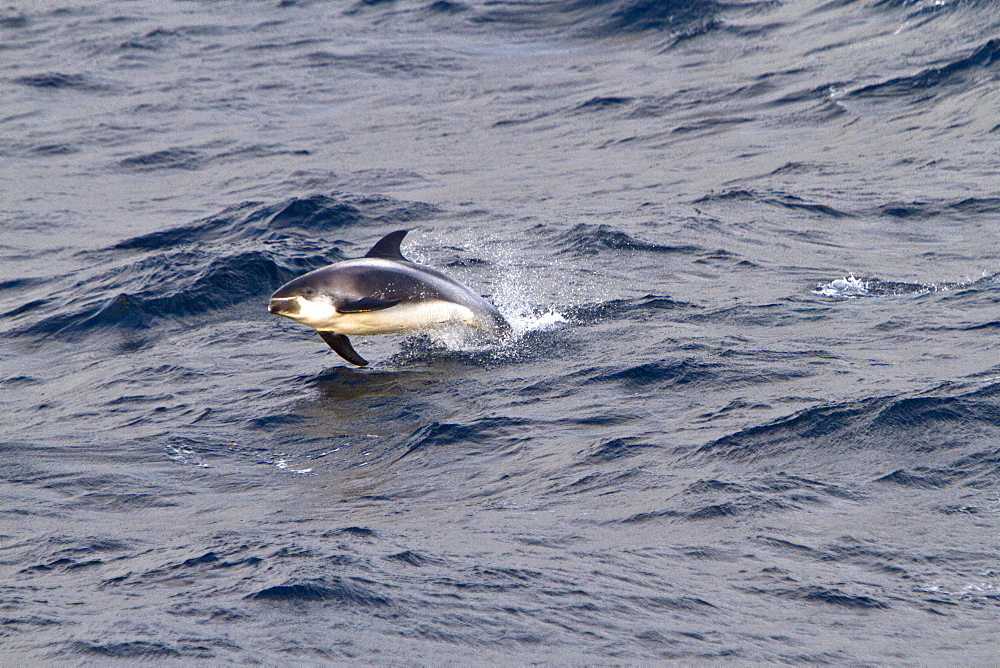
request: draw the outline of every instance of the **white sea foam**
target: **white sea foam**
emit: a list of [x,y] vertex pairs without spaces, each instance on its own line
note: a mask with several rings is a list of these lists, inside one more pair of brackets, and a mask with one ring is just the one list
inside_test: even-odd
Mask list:
[[191,449],[170,445],[168,448],[168,458],[178,463],[197,466],[204,468],[211,468],[211,466],[201,461],[197,453]]
[[870,295],[869,288],[871,287],[869,282],[857,278],[852,274],[847,277],[838,279],[826,284],[821,284],[817,285],[813,292],[822,296],[852,299]]
[[297,469],[292,468],[285,459],[279,459],[273,463],[277,469],[300,475],[311,473],[313,468]]
[[521,336],[528,332],[549,330],[560,326],[568,322],[567,318],[553,308],[542,311],[524,311],[511,314],[504,314],[516,335]]
[[823,296],[846,299],[853,299],[861,297],[881,297],[942,292],[968,287],[984,280],[955,283],[927,283],[888,281],[877,278],[859,279],[852,274],[844,278],[837,279],[829,283],[818,284],[812,292]]

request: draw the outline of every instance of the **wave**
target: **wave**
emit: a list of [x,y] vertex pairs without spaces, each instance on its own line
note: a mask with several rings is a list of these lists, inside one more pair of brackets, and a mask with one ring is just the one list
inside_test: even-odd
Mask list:
[[808,377],[817,373],[801,363],[799,355],[788,354],[785,366],[766,370],[760,368],[759,359],[745,364],[729,359],[722,361],[707,361],[703,359],[687,359],[650,362],[611,370],[604,368],[591,368],[577,375],[586,375],[588,383],[615,383],[632,392],[647,392],[682,386],[718,388],[730,388],[749,387]]
[[131,172],[146,173],[161,170],[181,169],[186,170],[199,170],[215,163],[229,163],[285,155],[308,155],[309,151],[303,150],[282,149],[274,145],[261,145],[255,144],[231,146],[229,142],[213,142],[202,145],[183,147],[176,146],[148,153],[143,153],[120,159],[112,167]]
[[432,205],[416,202],[405,202],[383,197],[365,197],[339,193],[294,198],[276,203],[247,202],[224,210],[218,214],[191,224],[126,240],[112,246],[110,250],[152,250],[165,249],[184,244],[246,241],[281,241],[303,236],[317,236],[347,227],[368,227],[415,222],[438,212]]
[[682,360],[678,362],[654,362],[643,364],[612,372],[595,375],[592,379],[597,382],[612,382],[619,383],[630,389],[639,389],[651,387],[662,388],[667,386],[693,384],[715,381],[722,370],[722,365],[692,360]]
[[398,461],[426,451],[446,446],[461,446],[465,448],[473,447],[480,455],[482,451],[507,451],[520,449],[521,445],[531,440],[530,435],[523,435],[523,427],[535,424],[531,420],[507,417],[487,417],[465,424],[433,422],[418,429],[407,437],[400,445],[402,452],[394,461]]
[[1000,39],[991,39],[967,56],[955,60],[942,67],[929,68],[911,76],[894,78],[887,81],[863,87],[850,93],[848,97],[864,99],[897,98],[901,97],[916,96],[921,101],[934,98],[939,94],[942,87],[967,83],[969,75],[981,71],[990,69],[1000,61]]
[[586,324],[625,317],[642,320],[647,320],[651,318],[662,318],[661,311],[696,309],[702,308],[693,303],[676,300],[666,295],[648,294],[642,297],[627,299],[618,299],[578,306],[568,310],[566,315],[572,321]]
[[58,72],[48,72],[21,76],[16,78],[12,82],[21,85],[41,89],[68,90],[76,90],[88,92],[107,92],[112,88],[83,74],[70,74]]
[[187,149],[177,148],[172,148],[131,157],[120,160],[118,166],[136,171],[149,171],[157,169],[197,169],[201,167],[203,161],[202,157],[198,152]]
[[887,609],[891,606],[884,601],[868,596],[848,593],[835,587],[812,586],[799,586],[780,589],[770,589],[746,588],[747,593],[758,593],[790,600],[824,604],[853,609]]
[[602,443],[589,453],[577,465],[605,464],[614,461],[630,457],[650,449],[659,449],[663,446],[635,437],[620,437]]
[[382,50],[363,54],[337,53],[326,51],[319,51],[308,54],[309,67],[318,68],[332,67],[340,70],[349,69],[356,69],[372,74],[391,77],[400,75],[415,76],[424,76],[456,72],[462,69],[459,59],[442,55],[438,52],[399,52],[391,50]]
[[728,6],[709,0],[572,0],[564,6],[563,11],[576,13],[589,14],[595,25],[589,28],[588,33],[595,36],[615,36],[647,32],[670,33],[680,38],[690,38],[717,29],[722,25],[718,15]]
[[928,218],[938,216],[983,215],[1000,213],[1000,198],[989,197],[985,198],[966,198],[954,201],[942,201],[938,202],[928,201],[891,202],[876,208],[873,213],[885,215],[897,218]]
[[[715,459],[748,463],[769,467],[827,465],[848,474],[867,476],[870,482],[916,487],[941,487],[960,483],[973,486],[994,486],[1000,483],[1000,404],[1000,384],[992,384],[980,389],[958,394],[949,394],[942,390],[924,395],[900,395],[854,400],[807,409],[774,422],[745,429],[708,443],[689,456],[692,460]],[[849,467],[837,466],[836,461],[851,460]]]
[[[849,209],[838,208],[826,203],[811,201],[790,193],[775,191],[735,188],[709,193],[689,203],[699,206],[716,205],[745,207],[748,203],[803,211],[833,218],[886,217],[901,219],[928,219],[936,217],[959,218],[966,216],[1000,214],[1000,197],[979,197],[956,199],[936,199],[901,201],[888,201],[880,204]],[[821,171],[821,167],[797,163],[787,163],[766,175],[771,176],[792,171],[803,172],[808,170]]]
[[513,0],[468,1],[464,2],[442,1],[428,3],[417,9],[401,9],[388,2],[369,2],[362,0],[347,12],[354,14],[379,11],[385,16],[409,16],[415,20],[451,18],[453,27],[483,27],[585,38],[602,39],[647,34],[667,36],[671,44],[720,29],[726,25],[721,17],[724,12],[744,11],[756,3],[736,5],[705,0],[543,0],[524,2]]
[[581,223],[567,231],[556,235],[553,240],[555,246],[559,248],[561,253],[570,253],[581,256],[598,254],[607,251],[631,251],[655,253],[670,253],[693,254],[703,252],[701,247],[686,245],[662,245],[638,240],[626,233],[605,224],[595,225]]
[[144,641],[129,641],[117,643],[90,643],[78,640],[70,643],[68,649],[70,653],[82,655],[90,659],[101,658],[148,660],[181,658],[182,653],[176,649],[164,643]]
[[284,602],[312,602],[331,601],[341,605],[352,606],[385,606],[391,603],[390,599],[375,593],[368,587],[348,579],[336,577],[303,581],[293,581],[263,589],[245,597],[253,601]]
[[102,276],[97,280],[106,284],[96,296],[76,298],[66,313],[55,314],[21,330],[21,334],[75,338],[96,329],[145,329],[165,320],[182,320],[192,317],[203,318],[208,314],[256,297],[263,299],[276,287],[304,271],[321,266],[324,262],[314,262],[296,267],[281,264],[271,256],[258,252],[232,254],[221,258],[209,253],[169,254],[149,259],[138,267],[125,267],[118,276]]
[[842,299],[912,295],[942,292],[992,290],[996,289],[997,277],[992,275],[968,282],[915,283],[888,281],[873,277],[860,279],[852,274],[846,277],[833,280],[828,283],[818,283],[812,292],[817,295]]
[[263,302],[272,291],[295,276],[345,258],[340,248],[316,242],[345,227],[376,228],[368,237],[383,233],[386,228],[419,220],[436,210],[432,206],[383,198],[333,194],[295,198],[272,204],[250,202],[235,206],[195,223],[128,239],[101,250],[81,254],[84,260],[97,260],[94,265],[70,275],[30,280],[29,291],[49,294],[30,300],[0,316],[6,324],[6,336],[54,337],[73,340],[100,330],[142,330],[166,322],[199,323],[211,318],[219,311],[254,299]]
[[[611,523],[640,524],[652,522],[700,522],[718,520],[739,516],[757,516],[823,506],[829,504],[860,500],[860,495],[841,486],[782,471],[753,477],[747,472],[737,481],[728,481],[710,477],[694,481],[683,488],[668,502],[670,507],[633,513]],[[705,462],[699,462],[696,470],[703,470]]]
[[[827,204],[812,202],[788,193],[765,193],[744,189],[734,189],[706,195],[691,202],[692,205],[700,205],[720,203],[727,204],[752,202],[789,209],[799,210],[834,218],[850,217],[855,214],[843,211]],[[799,166],[789,163],[777,171]]]

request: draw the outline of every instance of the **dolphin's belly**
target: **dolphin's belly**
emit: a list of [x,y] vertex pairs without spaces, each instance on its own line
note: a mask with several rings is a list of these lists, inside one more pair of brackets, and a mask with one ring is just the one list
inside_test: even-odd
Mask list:
[[319,330],[327,330],[346,335],[370,335],[396,333],[425,330],[455,324],[463,324],[482,327],[480,320],[470,308],[452,302],[437,300],[419,301],[401,303],[389,308],[359,313],[339,314],[329,322],[315,328]]

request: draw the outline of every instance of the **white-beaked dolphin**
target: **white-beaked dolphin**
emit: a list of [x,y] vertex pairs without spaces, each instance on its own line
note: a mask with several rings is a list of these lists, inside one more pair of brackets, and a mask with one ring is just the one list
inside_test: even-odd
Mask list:
[[459,324],[475,328],[495,337],[507,336],[511,328],[496,308],[466,286],[434,269],[408,260],[400,252],[400,243],[409,230],[397,230],[380,239],[363,258],[343,261],[305,274],[285,284],[270,296],[269,312],[288,317],[317,330],[325,342],[345,360],[359,366],[369,364],[352,347],[347,335],[368,335],[420,331]]

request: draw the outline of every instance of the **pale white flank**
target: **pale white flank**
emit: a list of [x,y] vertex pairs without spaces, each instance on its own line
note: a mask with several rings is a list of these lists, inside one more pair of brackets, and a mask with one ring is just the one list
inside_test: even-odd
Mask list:
[[319,331],[329,331],[347,335],[372,335],[424,330],[450,325],[461,324],[484,328],[483,324],[472,310],[464,306],[447,301],[435,300],[401,303],[389,308],[368,312],[340,314],[329,302],[308,300],[301,296],[296,296],[300,312],[293,314],[282,314]]

